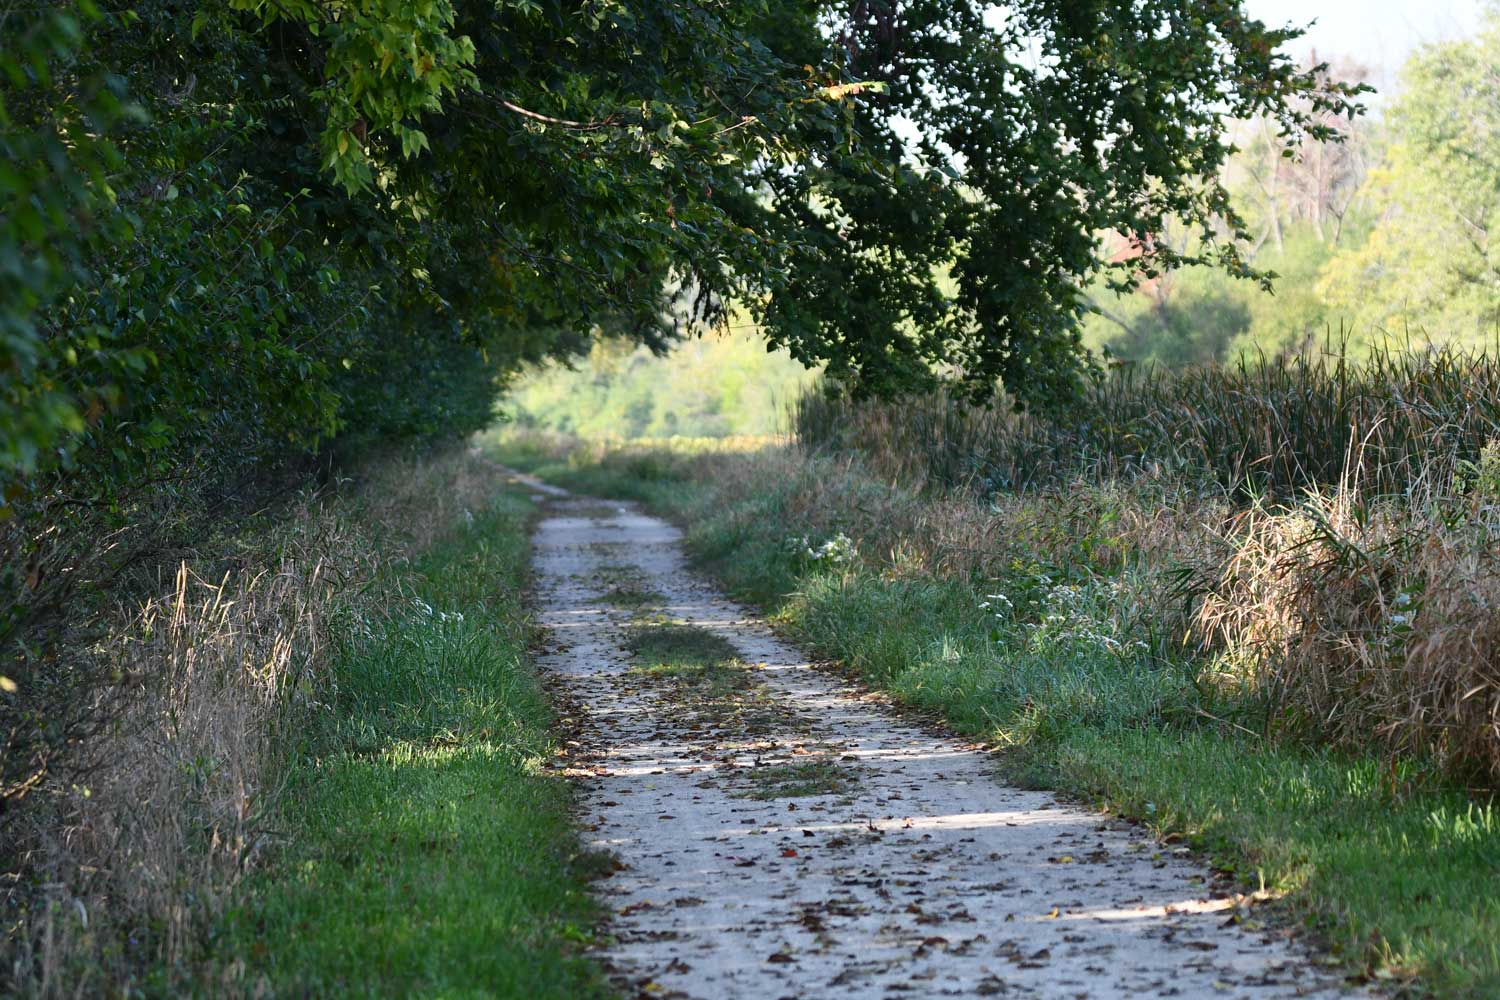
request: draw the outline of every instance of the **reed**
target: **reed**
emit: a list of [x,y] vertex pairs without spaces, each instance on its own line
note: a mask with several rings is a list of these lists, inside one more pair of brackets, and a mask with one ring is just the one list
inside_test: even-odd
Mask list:
[[986,410],[940,393],[883,404],[860,404],[815,390],[794,403],[792,421],[800,442],[813,448],[856,449],[880,472],[910,482],[988,492],[1033,490],[1083,477],[1098,480],[1168,477],[1247,500],[1258,496],[1292,500],[1308,491],[1346,485],[1368,496],[1406,496],[1446,482],[1461,462],[1475,460],[1486,443],[1500,433],[1500,359],[1493,353],[1448,347],[1420,353],[1385,348],[1356,361],[1341,351],[1257,359],[1227,367],[1167,368],[1119,366],[1092,382],[1077,402],[1056,411],[1017,413],[1002,400]]

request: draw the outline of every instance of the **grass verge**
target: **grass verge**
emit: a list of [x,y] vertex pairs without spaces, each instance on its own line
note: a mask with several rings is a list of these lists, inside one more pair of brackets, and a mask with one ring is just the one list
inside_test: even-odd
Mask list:
[[511,448],[501,456],[581,491],[645,502],[685,524],[692,555],[740,597],[759,603],[819,654],[840,660],[905,704],[941,714],[956,731],[1007,746],[1004,765],[1014,780],[1077,794],[1152,825],[1161,835],[1183,840],[1253,886],[1284,894],[1283,913],[1315,930],[1330,953],[1349,962],[1353,977],[1389,981],[1415,995],[1500,996],[1500,899],[1491,889],[1500,873],[1500,814],[1491,800],[1410,761],[1332,751],[1301,740],[1266,738],[1252,724],[1255,706],[1204,682],[1203,664],[1164,656],[1150,621],[1130,613],[1128,569],[1070,577],[1067,567],[1017,555],[983,579],[952,572],[899,537],[878,554],[853,543],[901,504],[900,524],[945,526],[926,497],[901,496],[853,470],[796,453],[693,461],[666,452],[560,459],[552,453]]
[[251,989],[266,987],[278,995],[328,995],[564,998],[606,996],[600,977],[578,948],[598,915],[583,886],[583,862],[569,822],[567,787],[541,768],[552,751],[548,702],[524,655],[530,631],[521,597],[527,567],[529,505],[504,495],[468,526],[442,539],[411,567],[406,606],[380,620],[351,621],[348,642],[334,661],[332,694],[305,725],[280,814],[285,829],[274,860],[247,883],[215,946],[221,954],[239,956],[227,973]]

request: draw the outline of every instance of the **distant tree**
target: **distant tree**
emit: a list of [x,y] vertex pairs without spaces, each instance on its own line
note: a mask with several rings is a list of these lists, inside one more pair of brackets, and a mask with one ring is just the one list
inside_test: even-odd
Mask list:
[[1413,56],[1404,71],[1402,93],[1389,112],[1390,148],[1370,177],[1370,197],[1379,217],[1366,241],[1339,254],[1324,271],[1320,287],[1336,315],[1349,317],[1369,337],[1383,331],[1420,340],[1491,339],[1500,331],[1500,163],[1500,8],[1491,7],[1481,30],[1472,38],[1424,47]]
[[[1251,248],[1252,255],[1269,242],[1279,254],[1285,250],[1286,229],[1305,222],[1321,243],[1339,244],[1346,220],[1361,196],[1376,148],[1375,126],[1361,118],[1348,119],[1325,109],[1308,114],[1336,135],[1338,139],[1294,145],[1265,116],[1232,124],[1230,134],[1237,148],[1226,164],[1226,181],[1255,236]],[[1369,68],[1345,61],[1319,73],[1329,78],[1362,83],[1370,77]],[[1315,52],[1302,63],[1309,70],[1319,65]]]

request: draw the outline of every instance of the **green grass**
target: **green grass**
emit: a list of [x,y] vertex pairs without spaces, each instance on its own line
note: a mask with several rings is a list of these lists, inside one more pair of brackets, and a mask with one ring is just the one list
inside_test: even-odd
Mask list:
[[[589,469],[571,468],[571,480],[599,494],[646,500],[688,525],[690,551],[739,597],[759,603],[815,653],[841,661],[906,705],[940,714],[959,733],[1005,745],[1004,765],[1013,781],[1070,792],[1138,819],[1205,852],[1215,865],[1239,875],[1247,886],[1285,893],[1284,916],[1313,928],[1328,949],[1370,977],[1408,982],[1413,992],[1463,997],[1500,995],[1500,810],[1427,772],[1283,741],[1271,743],[1247,731],[1254,710],[1197,688],[1194,665],[1160,658],[1155,649],[1136,647],[1128,618],[1112,605],[1108,578],[1058,592],[1018,569],[1012,578],[984,583],[884,572],[881,565],[841,568],[809,564],[785,540],[801,531],[776,481],[767,481],[750,495],[726,496],[690,478],[691,469],[679,462],[677,480],[630,481],[630,468],[606,461]],[[980,606],[997,591],[1024,607],[1013,615]]]
[[754,697],[759,684],[751,669],[741,660],[733,646],[722,637],[700,627],[667,621],[647,621],[634,626],[625,645],[633,660],[631,673],[646,680],[664,684],[684,708],[701,717],[724,723]]
[[249,881],[217,947],[225,954],[245,956],[247,983],[265,980],[278,995],[566,998],[608,995],[596,970],[578,949],[599,914],[582,884],[586,862],[570,826],[568,788],[540,767],[553,750],[548,702],[524,655],[530,629],[519,596],[526,577],[528,506],[504,497],[469,530],[452,535],[405,577],[411,602],[385,622],[352,625],[350,642],[337,662],[334,698],[310,718],[281,811],[283,835],[271,863]]
[[626,610],[641,611],[659,607],[665,603],[665,598],[657,592],[648,588],[626,584],[622,584],[610,588],[596,600],[600,603],[606,604]]
[[[603,590],[593,601],[640,615],[661,608],[666,602],[666,598],[646,585],[643,574],[637,566],[618,562],[604,562],[589,575],[587,582]],[[610,547],[604,552],[614,552],[616,547]],[[592,546],[597,550],[598,542]]]
[[805,731],[808,722],[797,715],[785,701],[772,694],[753,666],[744,662],[730,643],[720,635],[698,626],[663,620],[645,620],[634,627],[625,644],[633,659],[632,675],[659,686],[680,712],[699,725],[711,726],[720,732],[737,734],[741,738],[752,739],[772,733],[783,734]]
[[750,676],[734,647],[723,637],[698,626],[664,621],[643,623],[632,631],[625,645],[635,664],[634,669],[650,675],[671,677],[723,687],[742,686]]
[[839,794],[850,790],[854,783],[851,774],[826,757],[818,757],[797,763],[758,767],[749,774],[756,787],[747,797],[762,800]]
[[646,451],[624,455],[612,455],[608,467],[571,456],[559,456],[531,435],[502,433],[483,440],[485,451],[502,463],[584,496],[635,501],[658,507],[670,505],[673,493],[685,482],[688,464],[685,456],[669,452]]

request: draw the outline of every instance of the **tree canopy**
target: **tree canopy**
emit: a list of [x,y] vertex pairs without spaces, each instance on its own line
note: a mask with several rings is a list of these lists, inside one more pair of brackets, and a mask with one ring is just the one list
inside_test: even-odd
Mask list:
[[[998,11],[977,0],[854,0],[840,3],[595,0],[146,0],[125,11],[102,12],[89,0],[59,0],[0,13],[0,470],[9,500],[36,495],[72,469],[99,502],[111,487],[284,452],[466,432],[488,421],[498,387],[523,361],[578,352],[606,332],[657,347],[736,306],[754,316],[772,342],[864,393],[919,389],[944,376],[985,397],[1001,382],[1023,400],[1064,393],[1079,373],[1078,323],[1088,307],[1084,286],[1102,269],[1119,285],[1183,261],[1153,235],[1172,217],[1203,231],[1203,256],[1239,274],[1248,270],[1230,238],[1241,229],[1220,183],[1224,116],[1268,115],[1291,140],[1327,133],[1326,114],[1354,114],[1353,91],[1285,58],[1277,47],[1296,33],[1252,20],[1236,0],[1024,0]],[[1103,230],[1137,237],[1144,257],[1112,271],[1096,251]]]

